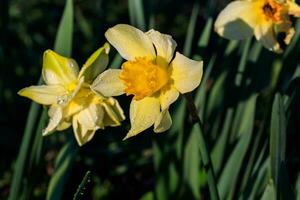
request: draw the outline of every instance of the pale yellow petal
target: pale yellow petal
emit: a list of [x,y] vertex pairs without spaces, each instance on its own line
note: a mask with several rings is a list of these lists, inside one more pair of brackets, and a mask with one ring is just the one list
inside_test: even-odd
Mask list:
[[103,120],[104,126],[111,126],[113,127],[121,125],[121,121],[125,120],[125,116],[123,111],[117,100],[113,98],[109,98],[105,100],[104,101],[101,105],[102,105],[105,111],[104,119]]
[[169,63],[173,57],[177,44],[172,38],[170,35],[160,33],[160,32],[153,30],[151,30],[146,33],[152,41],[156,49],[157,55],[157,60],[156,60],[159,65],[165,65],[169,64]]
[[81,70],[80,69],[79,77],[80,79],[83,75],[84,76],[85,82],[91,83],[100,73],[104,71],[107,66],[109,58],[108,55],[110,48],[109,44],[107,43],[105,43],[103,47],[100,48],[91,55],[83,66]]
[[130,105],[130,116],[131,128],[124,139],[124,140],[131,137],[136,135],[152,126],[155,122],[159,116],[160,112],[160,105],[159,100],[153,97],[146,97],[141,100],[137,101],[133,99]]
[[273,28],[274,28],[272,23],[267,21],[263,23],[260,23],[255,29],[255,33],[254,33],[257,40],[261,42],[263,46],[271,51],[273,51],[277,53],[282,53],[282,49],[280,48],[280,44],[277,42],[275,33]]
[[173,61],[171,62],[172,72],[171,76],[174,82],[175,87],[180,93],[184,93],[189,92],[195,89],[200,83],[202,78],[203,70],[203,63],[202,61],[198,61],[192,60],[177,52],[176,51],[176,55]]
[[300,17],[300,6],[293,0],[287,0],[288,8],[289,15],[293,15],[295,17]]
[[159,99],[160,99],[161,109],[162,110],[164,110],[168,108],[172,103],[176,101],[176,100],[179,96],[179,94],[178,90],[171,86],[169,86],[167,87],[162,89]]
[[36,102],[40,104],[47,105],[49,105],[57,103],[58,99],[57,98],[62,95],[65,94],[66,91],[65,90],[62,86],[58,85],[42,85],[38,86],[31,86],[23,89],[18,92],[19,95],[22,96],[29,98]]
[[168,109],[166,109],[162,111],[159,116],[155,122],[154,127],[154,132],[159,133],[164,132],[170,128],[172,124],[172,120],[169,112]]
[[108,29],[105,34],[105,36],[112,46],[114,46],[118,51],[121,55],[121,56],[127,60],[134,60],[135,57],[142,57],[146,56],[151,58],[155,58],[155,51],[152,43],[150,39],[145,33],[138,29],[132,26],[124,24],[120,24]]
[[91,129],[93,130],[87,129],[84,125],[84,124],[79,123],[78,119],[78,115],[74,115],[72,122],[74,134],[76,139],[79,146],[81,146],[86,143],[92,139],[96,131],[97,130]]
[[61,131],[69,128],[72,124],[71,122],[67,121],[61,121],[59,125],[58,125],[56,129],[57,131]]
[[63,118],[62,109],[60,106],[51,106],[48,112],[49,117],[49,122],[47,126],[43,131],[43,136],[44,136],[48,135],[52,133],[56,130],[60,123]]
[[96,106],[95,104],[91,104],[85,109],[84,109],[77,114],[77,119],[79,124],[80,124],[87,129],[92,130],[96,130],[99,128],[98,124],[103,121],[103,117],[104,115],[102,107]]
[[48,50],[44,52],[43,63],[43,68],[42,72],[45,83],[49,85],[53,85],[58,84],[67,85],[76,81],[78,74],[78,66],[76,62],[74,60],[60,55],[51,50]]
[[258,4],[251,1],[233,1],[226,6],[220,13],[217,18],[214,26],[216,31],[219,35],[228,39],[232,39],[237,40],[244,39],[252,36],[255,27],[257,23],[258,18],[262,18],[264,16],[260,16],[262,5],[257,5],[261,2],[255,1],[259,3]]
[[99,75],[92,84],[91,86],[92,90],[93,90],[107,97],[116,96],[118,96],[124,94],[125,86],[123,82],[119,77],[121,72],[121,70],[117,69],[108,69]]

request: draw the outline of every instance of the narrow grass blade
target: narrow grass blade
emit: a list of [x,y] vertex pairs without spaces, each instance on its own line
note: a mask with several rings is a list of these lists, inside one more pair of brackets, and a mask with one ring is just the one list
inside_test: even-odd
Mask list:
[[253,180],[253,185],[251,189],[252,190],[249,197],[247,196],[243,196],[244,198],[242,199],[249,200],[254,200],[258,198],[263,191],[267,184],[269,179],[269,174],[268,174],[270,158],[267,158],[260,168],[255,172],[254,173],[252,178]]
[[26,158],[27,158],[30,145],[32,139],[37,118],[40,109],[40,105],[36,104],[37,103],[32,103],[30,107],[29,114],[27,120],[24,134],[18,156],[16,162],[13,177],[10,193],[9,200],[18,200],[21,191],[21,187],[22,183],[24,170],[26,162]]
[[200,36],[198,43],[198,47],[202,48],[206,48],[208,46],[211,35],[211,33],[213,26],[213,19],[211,18],[210,17],[207,21],[205,26],[201,34],[201,38]]
[[223,71],[217,78],[214,83],[210,91],[208,98],[206,107],[205,116],[211,116],[212,113],[215,109],[220,107],[220,105],[222,105],[225,95],[225,89],[226,85],[225,82],[228,75],[228,71]]
[[243,121],[248,122],[239,129],[241,137],[235,147],[231,153],[223,171],[222,171],[218,185],[219,190],[221,199],[228,199],[226,198],[232,199],[237,185],[238,177],[240,170],[251,140],[252,136],[254,121],[254,117],[256,106],[256,102],[257,96],[253,94],[249,99],[245,105],[245,109]]
[[184,45],[183,54],[186,56],[190,56],[191,54],[193,41],[195,30],[196,25],[197,21],[197,17],[199,12],[199,4],[200,3],[196,2],[193,7],[192,13],[190,19],[186,36]]
[[61,199],[65,183],[68,179],[69,175],[71,174],[71,170],[76,156],[78,148],[76,142],[73,140],[71,140],[60,150],[59,154],[56,159],[55,170],[54,174],[52,176],[49,184],[47,193],[46,200],[54,200]]
[[63,15],[61,19],[56,37],[55,41],[54,50],[58,53],[64,56],[70,57],[72,52],[72,48],[73,30],[73,23],[74,25],[73,18],[74,18],[73,13],[73,0],[67,0],[66,3],[66,5],[63,12]]
[[196,124],[192,130],[193,131],[197,132],[199,134],[196,134],[197,137],[198,147],[200,151],[201,160],[204,166],[205,171],[206,173],[209,190],[210,194],[210,198],[213,200],[218,200],[220,199],[217,185],[215,175],[214,169],[212,164],[210,156],[210,152],[208,150],[207,141],[205,138],[203,131],[203,125],[200,124],[200,122]]
[[200,160],[200,156],[198,148],[198,135],[200,131],[199,126],[195,125],[192,130],[185,146],[184,156],[183,175],[183,180],[188,188],[190,189],[192,199],[199,199],[200,194],[199,193],[199,178]]
[[113,69],[119,69],[123,60],[123,58],[119,55],[121,54],[116,54],[114,58],[109,65],[110,68]]
[[[71,172],[71,167],[72,167],[77,150],[77,147],[74,141],[69,139],[65,146],[61,150],[57,158],[56,157],[56,162],[55,171],[50,180],[49,186],[48,187],[46,199],[49,200],[53,200],[60,199],[63,191],[64,185],[68,177]],[[55,51],[65,56],[71,56],[72,45],[73,29],[73,22],[74,24],[73,15],[73,0],[67,0],[63,15],[60,23],[58,31],[56,37],[54,48]]]
[[298,177],[297,178],[295,187],[296,195],[296,199],[299,200],[300,198],[300,173],[298,173]]
[[273,182],[270,182],[266,187],[262,196],[261,200],[275,200],[276,198],[274,187]]
[[143,1],[141,0],[128,0],[129,13],[130,19],[131,24],[135,26],[144,31],[146,31],[145,14],[144,15]]
[[204,71],[204,75],[202,79],[201,83],[197,91],[195,98],[195,103],[197,107],[201,108],[203,108],[199,110],[199,114],[202,119],[204,116],[204,112],[206,105],[207,90],[206,88],[209,83],[209,79],[214,65],[216,61],[216,55],[214,54],[211,58],[209,62],[206,66],[207,66]]
[[270,148],[271,162],[270,161],[272,179],[274,180],[275,190],[276,194],[276,198],[285,199],[291,199],[291,192],[289,186],[285,164],[286,138],[286,126],[285,109],[283,103],[282,96],[278,93],[277,93],[274,100],[272,109],[271,124],[270,144]]
[[235,81],[235,85],[239,87],[240,86],[241,86],[242,81],[243,77],[247,62],[250,47],[251,39],[247,39],[245,42],[242,53],[242,58],[241,56],[240,62],[238,68],[238,73],[236,74]]
[[230,130],[230,126],[232,122],[233,114],[233,109],[231,108],[227,110],[223,127],[218,139],[212,151],[211,155],[212,161],[216,174],[218,174],[221,168],[223,161],[225,157],[225,152],[228,141]]
[[155,199],[154,196],[153,192],[147,192],[147,193],[143,195],[140,199],[141,200],[154,200]]
[[41,114],[40,118],[35,134],[35,138],[34,138],[30,156],[29,161],[29,169],[32,170],[37,166],[40,164],[40,159],[41,157],[43,140],[42,131],[46,126],[48,119],[47,113],[47,109],[44,108]]

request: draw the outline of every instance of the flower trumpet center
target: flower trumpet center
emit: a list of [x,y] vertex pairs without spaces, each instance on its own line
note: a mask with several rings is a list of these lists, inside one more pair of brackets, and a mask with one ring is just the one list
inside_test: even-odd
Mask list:
[[120,79],[124,81],[125,87],[126,85],[125,91],[127,95],[134,95],[134,100],[140,100],[145,97],[153,95],[155,93],[168,83],[169,79],[169,75],[166,68],[162,66],[156,64],[150,59],[146,57],[137,57],[132,61],[126,61],[122,66],[122,71],[120,75]]
[[263,11],[265,15],[267,18],[272,20],[273,22],[278,23],[278,22],[282,21],[282,15],[284,3],[277,3],[276,1],[272,0],[267,0],[265,4],[263,6]]

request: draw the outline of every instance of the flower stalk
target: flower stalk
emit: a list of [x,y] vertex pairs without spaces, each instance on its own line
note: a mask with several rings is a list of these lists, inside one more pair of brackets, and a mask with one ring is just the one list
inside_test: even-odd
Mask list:
[[220,200],[219,195],[214,170],[212,164],[210,155],[209,150],[205,136],[205,131],[203,123],[200,118],[198,114],[197,109],[194,103],[191,93],[187,93],[183,95],[187,103],[187,107],[193,124],[197,124],[199,126],[200,130],[199,134],[197,134],[197,138],[199,143],[199,148],[202,162],[207,176],[207,180],[211,198],[213,200]]

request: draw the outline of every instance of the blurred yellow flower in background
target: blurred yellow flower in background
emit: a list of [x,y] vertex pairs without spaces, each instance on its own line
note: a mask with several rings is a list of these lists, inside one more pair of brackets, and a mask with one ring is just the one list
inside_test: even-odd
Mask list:
[[253,35],[262,43],[264,47],[277,53],[281,53],[282,51],[281,47],[277,39],[277,33],[284,33],[285,35],[283,42],[287,45],[289,44],[295,32],[289,16],[300,17],[300,7],[296,4],[294,0],[238,0],[230,3],[225,8],[218,16],[215,23],[215,31],[220,35],[228,39],[234,39],[238,40],[247,38]]
[[154,132],[163,132],[170,128],[172,121],[168,110],[170,105],[177,99],[180,93],[186,93],[195,89],[200,83],[202,77],[203,67],[203,62],[192,60],[177,52],[174,57],[175,49],[177,45],[170,35],[162,34],[159,31],[151,30],[145,33],[131,26],[123,24],[119,24],[107,30],[105,35],[107,39],[127,61],[122,64],[122,69],[109,69],[98,76],[92,85],[92,89],[105,96],[115,96],[123,94],[134,95],[130,105],[130,116],[131,128],[124,139],[134,136],[148,128],[154,125]]
[[50,107],[48,112],[50,119],[48,126],[43,130],[43,135],[47,135],[57,130],[62,130],[66,129],[72,125],[77,142],[80,146],[91,140],[97,129],[104,129],[105,126],[119,126],[121,121],[125,119],[123,112],[117,101],[111,97],[105,97],[91,90],[90,85],[97,75],[105,69],[108,63],[109,44],[105,44],[102,48],[98,49],[86,62],[83,66],[80,72],[79,71],[77,63],[72,59],[64,57],[51,50],[44,51],[42,74],[46,85],[32,86],[20,90],[18,94],[29,98],[36,102]]

